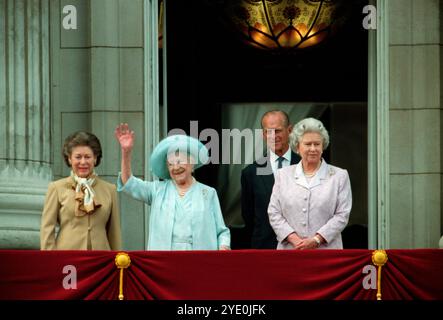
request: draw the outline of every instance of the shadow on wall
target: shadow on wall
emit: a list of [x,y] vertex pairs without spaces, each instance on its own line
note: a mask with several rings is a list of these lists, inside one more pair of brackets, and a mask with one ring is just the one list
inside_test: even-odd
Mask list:
[[[343,245],[344,249],[368,249],[368,229],[366,225],[358,224],[348,225],[342,232],[342,237]],[[250,240],[244,227],[240,226],[229,226],[231,234],[231,247],[233,250],[240,249],[250,249]]]
[[228,226],[231,234],[231,248],[232,250],[243,249],[251,249],[251,241],[250,237],[246,231],[244,225],[237,226],[235,225]]
[[343,245],[344,249],[368,249],[368,229],[366,225],[360,224],[355,224],[347,226],[342,233],[342,237]]

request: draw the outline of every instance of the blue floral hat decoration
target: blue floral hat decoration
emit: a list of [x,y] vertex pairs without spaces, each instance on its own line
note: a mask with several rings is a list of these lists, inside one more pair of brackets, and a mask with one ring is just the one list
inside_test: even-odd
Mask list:
[[171,179],[166,162],[169,154],[178,152],[185,153],[191,156],[192,163],[194,164],[194,169],[197,169],[206,164],[209,160],[209,154],[208,150],[199,140],[187,135],[172,135],[160,141],[153,151],[150,158],[150,167],[153,174],[162,179]]

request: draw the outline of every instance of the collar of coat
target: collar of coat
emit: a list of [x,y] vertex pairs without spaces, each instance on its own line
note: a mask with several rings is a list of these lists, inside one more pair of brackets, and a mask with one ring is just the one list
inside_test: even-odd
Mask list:
[[[69,177],[66,177],[66,183],[69,188],[73,188],[75,190],[76,183],[72,177],[71,176],[67,176]],[[100,177],[96,176],[93,183],[92,182],[92,187],[95,187],[99,179],[99,178]]]
[[296,183],[308,189],[311,189],[321,184],[330,176],[335,175],[335,170],[331,165],[330,167],[323,158],[321,165],[316,175],[311,179],[310,184],[307,180],[303,172],[302,161],[301,161],[295,165],[295,177]]

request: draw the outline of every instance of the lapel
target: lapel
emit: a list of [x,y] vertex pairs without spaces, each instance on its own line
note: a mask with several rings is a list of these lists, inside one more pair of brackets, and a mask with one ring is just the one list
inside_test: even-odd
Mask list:
[[309,184],[303,172],[302,165],[300,161],[295,167],[295,179],[297,184],[307,189],[312,189],[322,184],[327,178],[328,170],[328,166],[325,160],[323,159],[322,158],[322,163],[317,174],[315,175]]
[[[270,193],[272,193],[273,186],[275,181],[274,174],[272,173],[272,169],[271,167],[269,154],[264,154],[264,157],[259,160],[256,164],[256,170],[257,170],[256,174],[265,186],[266,190]],[[291,160],[290,164],[293,165],[299,162],[300,161],[300,157],[295,153],[291,151]],[[269,170],[270,174],[258,174],[261,170],[262,172],[263,173],[267,173],[267,170]],[[269,166],[268,168],[266,167]]]
[[291,160],[290,165],[292,165],[297,164],[300,160],[299,154],[298,156],[296,153],[295,153],[291,151]]
[[273,172],[272,174],[266,175],[261,175],[261,178],[264,184],[266,189],[269,193],[269,194],[272,193],[273,186],[275,181]]
[[[269,155],[265,155],[264,157],[260,159],[261,160],[256,163],[256,174],[265,186],[266,190],[271,194],[272,190],[274,183],[274,175],[272,171]],[[260,172],[263,173],[267,173],[265,174],[260,174]]]

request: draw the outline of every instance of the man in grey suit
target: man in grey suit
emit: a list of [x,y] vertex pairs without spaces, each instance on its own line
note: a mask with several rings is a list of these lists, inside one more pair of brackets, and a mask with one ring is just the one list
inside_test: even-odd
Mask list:
[[289,135],[292,129],[287,113],[280,110],[273,110],[267,112],[262,116],[261,123],[264,139],[268,149],[264,157],[249,165],[242,170],[241,179],[241,186],[242,190],[241,197],[242,216],[245,223],[245,229],[251,242],[251,248],[256,249],[276,249],[277,245],[277,241],[276,236],[269,222],[269,217],[267,211],[274,183],[274,172],[280,168],[294,164],[300,160],[299,156],[292,152],[289,147]]

